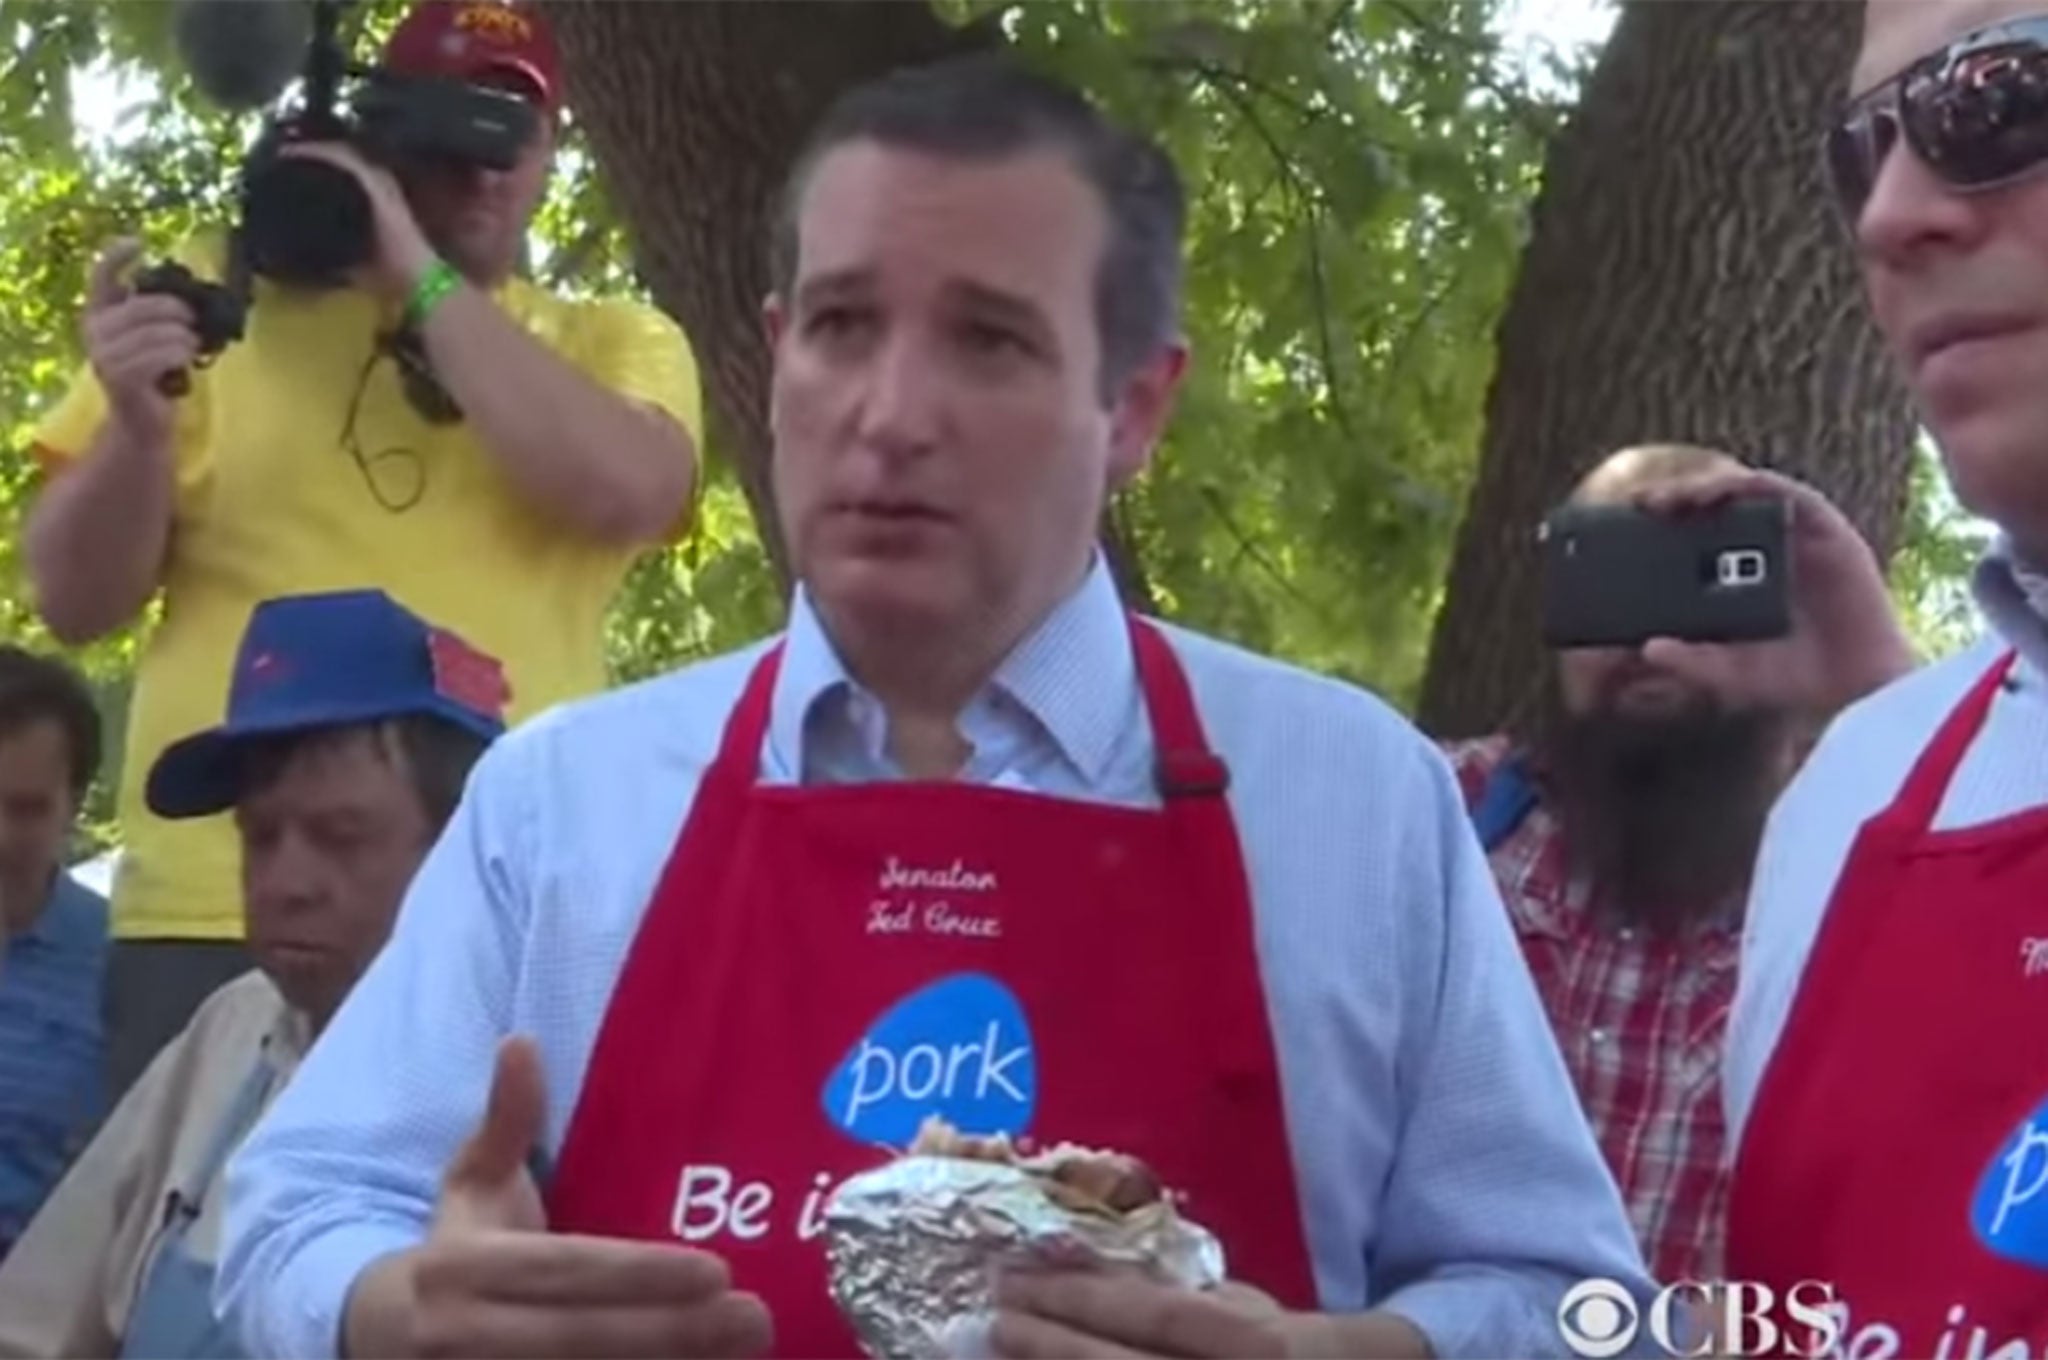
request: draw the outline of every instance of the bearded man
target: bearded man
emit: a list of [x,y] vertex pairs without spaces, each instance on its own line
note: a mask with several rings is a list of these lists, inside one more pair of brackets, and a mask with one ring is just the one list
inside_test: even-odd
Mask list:
[[1665,1281],[1714,1278],[1721,1272],[1727,1180],[1719,1053],[1736,983],[1743,901],[1769,808],[1832,713],[1912,666],[1871,550],[1819,493],[1710,449],[1667,443],[1623,449],[1598,465],[1573,492],[1571,504],[1638,504],[1659,513],[1686,514],[1740,495],[1775,495],[1790,504],[1794,630],[1785,640],[1716,646],[1655,639],[1638,648],[1573,648],[1558,652],[1530,715],[1503,734],[1454,744],[1448,749],[1554,1029],[1654,1276]]

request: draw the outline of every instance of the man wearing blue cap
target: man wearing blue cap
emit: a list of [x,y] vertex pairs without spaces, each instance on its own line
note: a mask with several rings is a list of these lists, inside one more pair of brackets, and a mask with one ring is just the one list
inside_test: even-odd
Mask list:
[[246,934],[259,967],[215,992],[127,1095],[0,1268],[0,1356],[234,1357],[237,1346],[214,1322],[210,1297],[225,1162],[382,947],[408,884],[458,800],[471,766],[502,729],[507,690],[498,663],[373,590],[275,599],[256,609],[241,643],[225,723],[168,746],[148,773],[147,798],[155,814],[175,820],[232,810],[240,841]]

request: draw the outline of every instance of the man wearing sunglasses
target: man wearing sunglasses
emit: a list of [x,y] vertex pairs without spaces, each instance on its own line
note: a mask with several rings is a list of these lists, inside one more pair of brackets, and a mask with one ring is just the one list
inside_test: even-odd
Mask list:
[[1839,1354],[2021,1356],[2048,1346],[2048,839],[2048,176],[2048,12],[2040,1],[1872,0],[1845,110],[1828,138],[1829,167],[1877,317],[1939,442],[1956,496],[2002,531],[1972,583],[1992,635],[1975,648],[1895,682],[1844,713],[1772,813],[1757,869],[1724,1074],[1734,1158],[1728,1276],[1785,1291],[1801,1279],[1832,1284],[1840,1312]]
[[[622,300],[566,301],[515,275],[530,224],[547,186],[565,94],[556,49],[543,16],[525,7],[429,0],[412,8],[383,51],[385,70],[506,90],[533,104],[537,129],[505,171],[447,161],[406,161],[387,171],[338,143],[288,148],[338,164],[360,181],[375,211],[376,254],[349,287],[323,291],[258,280],[244,340],[189,374],[189,394],[173,401],[157,386],[162,375],[192,366],[197,344],[191,310],[176,297],[133,291],[123,279],[139,248],[118,246],[95,268],[83,323],[88,369],[34,435],[46,482],[26,527],[26,556],[41,614],[59,637],[80,643],[130,623],[160,591],[165,613],[142,655],[119,807],[127,841],[113,898],[115,945],[108,979],[110,1076],[116,1098],[208,992],[245,969],[233,833],[224,817],[174,823],[149,814],[141,777],[167,742],[218,713],[238,639],[257,601],[307,591],[374,587],[469,636],[508,666],[515,719],[606,684],[602,619],[631,559],[687,522],[696,473],[697,375],[680,330],[654,309]],[[184,252],[196,273],[219,278],[218,243]]]

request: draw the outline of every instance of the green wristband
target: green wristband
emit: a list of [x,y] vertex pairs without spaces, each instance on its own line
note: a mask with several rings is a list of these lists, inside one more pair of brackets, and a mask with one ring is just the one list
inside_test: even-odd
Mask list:
[[435,258],[422,273],[405,307],[404,318],[406,325],[415,328],[422,326],[433,311],[460,286],[461,278],[455,269],[443,259]]

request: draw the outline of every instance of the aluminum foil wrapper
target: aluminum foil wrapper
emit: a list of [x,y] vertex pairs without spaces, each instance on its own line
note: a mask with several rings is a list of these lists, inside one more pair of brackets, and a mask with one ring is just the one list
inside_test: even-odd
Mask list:
[[1215,1287],[1225,1279],[1224,1253],[1214,1236],[1161,1203],[1113,1218],[1068,1210],[1047,1197],[1037,1177],[1009,1164],[955,1157],[912,1155],[847,1180],[828,1198],[824,1215],[831,1292],[868,1354],[876,1360],[918,1360],[973,1355],[989,1318],[995,1267],[1006,1262],[1138,1265],[1162,1280],[1195,1289]]

